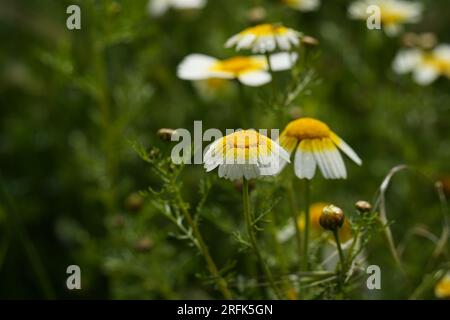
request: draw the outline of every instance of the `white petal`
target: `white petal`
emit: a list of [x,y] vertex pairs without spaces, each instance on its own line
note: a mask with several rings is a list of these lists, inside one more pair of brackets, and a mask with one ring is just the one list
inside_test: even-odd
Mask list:
[[430,84],[438,78],[439,74],[438,70],[431,66],[423,65],[419,65],[414,71],[413,75],[414,79],[418,84],[423,85],[428,85]]
[[393,62],[392,67],[395,72],[399,74],[410,72],[420,63],[421,59],[421,54],[420,50],[416,49],[407,49],[405,50],[401,50],[396,56]]
[[326,159],[323,153],[323,152],[320,139],[312,139],[311,143],[313,150],[314,157],[325,179],[333,179],[334,176]]
[[338,148],[344,152],[347,156],[357,164],[360,165],[362,164],[362,161],[353,149],[343,140],[335,134],[331,132],[330,136],[331,140],[336,144]]
[[450,62],[450,45],[448,44],[441,44],[437,46],[436,47],[433,51],[433,54],[439,59],[449,60]]
[[241,74],[238,78],[240,82],[246,85],[251,86],[260,86],[269,83],[271,80],[271,74],[265,71],[253,71],[251,72],[246,72]]
[[298,57],[298,54],[294,53],[290,53],[283,52],[279,53],[273,54],[270,56],[270,60],[271,66],[273,71],[279,71],[291,69],[292,67],[295,63]]
[[209,70],[213,64],[217,62],[217,59],[206,55],[200,54],[191,54],[185,57],[178,67],[177,74],[178,77],[185,80],[202,80],[211,77]]
[[206,0],[171,0],[173,7],[179,9],[198,9],[203,8],[206,4]]
[[393,37],[397,35],[401,32],[403,28],[401,25],[397,24],[391,24],[389,25],[383,26],[383,28],[385,31],[386,35],[390,36],[388,37]]
[[150,0],[148,3],[148,11],[152,16],[157,17],[162,15],[169,9],[170,5],[170,3],[166,0]]
[[301,179],[305,178],[308,179],[312,179],[315,173],[316,167],[316,161],[312,152],[311,147],[311,141],[307,140],[302,140],[297,148],[297,150],[295,155],[294,166],[295,175]]

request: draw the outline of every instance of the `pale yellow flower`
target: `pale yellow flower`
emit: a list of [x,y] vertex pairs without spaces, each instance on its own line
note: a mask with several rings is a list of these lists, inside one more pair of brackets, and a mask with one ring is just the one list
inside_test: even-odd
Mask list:
[[255,53],[262,53],[273,52],[278,48],[284,51],[288,51],[300,45],[300,38],[302,34],[295,30],[285,27],[280,24],[261,24],[246,29],[228,39],[225,45],[227,47],[235,47],[238,51],[242,49],[250,49]]
[[340,153],[339,149],[343,152],[357,164],[361,165],[362,161],[349,145],[347,144],[339,137],[324,123],[316,119],[306,118],[300,118],[289,123],[281,134],[279,138],[280,145],[290,154],[296,149],[294,169],[296,175],[300,178],[312,179],[318,165],[323,176],[327,179],[345,179],[347,176],[346,168]]

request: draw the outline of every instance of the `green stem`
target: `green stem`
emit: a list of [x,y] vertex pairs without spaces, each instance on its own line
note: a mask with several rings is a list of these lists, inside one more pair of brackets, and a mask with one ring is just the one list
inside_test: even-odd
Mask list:
[[340,289],[342,285],[346,270],[345,269],[345,260],[341,246],[338,234],[338,230],[337,229],[332,231],[335,239],[339,255],[340,261],[340,266],[339,270],[340,270],[338,277],[338,287],[340,291]]
[[267,53],[265,55],[268,67],[268,70],[271,76],[272,96],[273,94],[272,98],[275,99],[276,97],[277,89],[274,72],[272,66],[270,59],[270,55],[271,54]]
[[245,128],[249,128],[251,126],[253,118],[252,107],[252,106],[246,95],[244,86],[238,79],[237,81],[238,85],[239,95],[241,107],[241,111],[244,116],[244,126]]
[[304,228],[303,251],[303,267],[303,271],[308,271],[309,269],[308,263],[309,253],[309,240],[310,218],[310,182],[307,178],[305,181],[305,194],[304,203],[305,221]]
[[343,252],[341,246],[338,233],[338,230],[334,230],[333,233],[336,243],[339,255],[341,266],[341,271],[344,272],[345,270],[345,260]]
[[282,297],[274,281],[270,270],[264,260],[257,244],[256,237],[254,231],[251,215],[248,186],[248,181],[244,176],[243,181],[243,195],[244,217],[245,221],[248,235],[252,248],[256,255],[259,264],[260,264],[271,287],[278,299]]
[[301,232],[298,223],[298,213],[297,206],[295,202],[295,200],[292,183],[287,188],[288,195],[290,206],[290,210],[292,215],[294,227],[295,228],[296,240],[298,249],[299,259],[299,263],[301,260],[302,247]]
[[194,237],[198,240],[198,247],[206,262],[209,270],[217,284],[218,287],[224,297],[229,300],[233,298],[228,288],[227,282],[220,274],[216,265],[209,252],[209,249],[204,241],[197,224],[195,222],[188,210],[186,205],[181,197],[181,196],[178,190],[176,197],[183,214],[186,220],[193,232]]

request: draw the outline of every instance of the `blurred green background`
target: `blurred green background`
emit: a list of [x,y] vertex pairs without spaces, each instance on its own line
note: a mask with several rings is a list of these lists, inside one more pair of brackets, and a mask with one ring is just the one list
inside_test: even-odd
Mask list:
[[[399,164],[410,164],[433,179],[450,179],[450,80],[442,77],[430,86],[422,87],[414,83],[409,75],[400,76],[393,73],[391,65],[396,53],[403,45],[401,36],[389,39],[382,30],[367,30],[364,22],[351,20],[347,16],[348,1],[324,1],[318,11],[300,13],[277,1],[209,0],[205,8],[189,12],[171,10],[159,19],[149,16],[146,0],[103,1],[21,0],[0,0],[0,32],[2,41],[0,54],[0,298],[132,298],[136,299],[209,298],[221,297],[202,277],[205,273],[203,260],[193,249],[171,235],[177,229],[156,210],[153,197],[142,198],[136,193],[151,186],[157,189],[160,183],[131,147],[129,141],[138,141],[147,147],[154,146],[169,154],[171,145],[160,140],[155,132],[162,127],[192,129],[194,120],[203,120],[203,128],[238,128],[243,125],[235,92],[211,99],[202,98],[191,83],[176,78],[176,67],[187,54],[198,52],[222,58],[231,57],[235,52],[222,46],[227,38],[253,23],[248,11],[257,6],[264,6],[266,14],[264,21],[279,22],[317,38],[320,42],[310,66],[317,72],[316,80],[286,113],[313,116],[324,121],[356,150],[363,160],[363,166],[358,167],[346,160],[349,176],[347,180],[331,181],[318,178],[314,180],[312,200],[334,203],[351,212],[355,201],[362,199],[372,201],[379,185],[391,168]],[[404,172],[395,176],[387,194],[387,208],[396,242],[401,242],[410,228],[421,224],[438,236],[442,230],[442,217],[433,184],[419,175]],[[242,227],[240,193],[230,182],[217,179],[215,174],[209,174],[213,184],[200,225],[212,253],[221,267],[230,259],[237,261],[238,270],[245,259],[229,232]],[[407,298],[411,291],[400,279],[381,235],[372,239],[368,256],[369,262],[383,267],[382,291],[371,292],[361,289],[354,293],[354,298]],[[440,43],[450,43],[450,2],[445,0],[424,1],[424,15],[419,23],[406,26],[407,32],[434,32]],[[434,247],[431,242],[414,237],[409,240],[403,256],[413,287],[421,282],[426,272],[424,268]],[[283,129],[290,117],[277,122],[261,101],[267,88],[246,88],[247,95],[254,95],[255,116],[253,127]],[[184,196],[193,206],[199,201],[198,184],[207,175],[200,165],[186,167],[182,174]],[[69,291],[65,286],[67,265],[80,265],[82,273],[82,290]],[[81,6],[81,30],[67,30],[66,9],[71,3]],[[285,195],[275,209],[279,214],[279,227],[291,217],[285,208]],[[424,298],[434,298],[431,288],[424,293]]]

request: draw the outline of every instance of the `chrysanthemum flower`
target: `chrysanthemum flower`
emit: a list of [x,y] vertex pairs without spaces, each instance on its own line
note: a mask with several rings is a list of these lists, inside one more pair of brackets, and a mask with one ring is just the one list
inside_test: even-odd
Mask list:
[[303,35],[300,32],[286,27],[280,24],[261,24],[246,29],[228,39],[225,45],[227,48],[232,47],[236,47],[236,50],[246,49],[250,49],[255,53],[260,53],[273,52],[278,48],[285,51],[291,50],[291,48],[299,46],[300,42],[299,38]]
[[447,273],[436,285],[434,290],[435,292],[436,297],[450,299],[450,273]]
[[423,8],[421,3],[399,0],[360,0],[351,4],[348,11],[351,18],[361,20],[365,20],[373,13],[367,12],[367,7],[374,5],[380,9],[380,18],[383,28],[388,35],[393,36],[400,32],[403,24],[410,23],[415,23],[419,21],[421,17]]
[[361,165],[362,161],[349,145],[348,145],[340,138],[324,123],[318,120],[311,118],[300,118],[289,123],[281,134],[279,138],[280,145],[290,154],[296,149],[294,168],[296,176],[300,178],[312,179],[315,173],[317,164],[323,176],[327,179],[332,179],[347,178],[346,168],[338,148],[342,151],[357,164]]
[[231,180],[236,180],[241,178],[252,179],[265,175],[274,175],[279,172],[279,167],[282,161],[289,161],[289,156],[285,150],[279,146],[276,142],[254,130],[240,130],[219,139],[210,144],[204,156],[204,166],[207,172],[211,171],[217,167],[219,167],[218,175]]
[[[229,79],[237,79],[242,83],[249,86],[260,86],[270,82],[272,78],[269,69],[266,57],[258,55],[256,56],[238,56],[223,60],[219,60],[209,56],[201,54],[191,54],[184,59],[179,65],[177,74],[179,78],[187,80],[202,80],[214,78]],[[279,71],[291,69],[297,58],[297,54],[293,53],[277,53],[270,56],[270,62],[272,71]]]
[[206,4],[206,0],[150,0],[148,4],[148,9],[149,13],[153,16],[160,16],[167,12],[171,7],[178,10],[199,9],[203,8]]
[[399,52],[394,60],[393,65],[394,71],[400,74],[411,72],[413,73],[413,77],[416,82],[421,85],[427,85],[433,82],[441,75],[450,79],[450,45],[446,44],[441,44],[430,52],[425,51],[418,49],[404,49]]
[[283,0],[284,4],[285,3],[292,8],[300,11],[304,11],[304,12],[317,10],[320,5],[320,0]]

